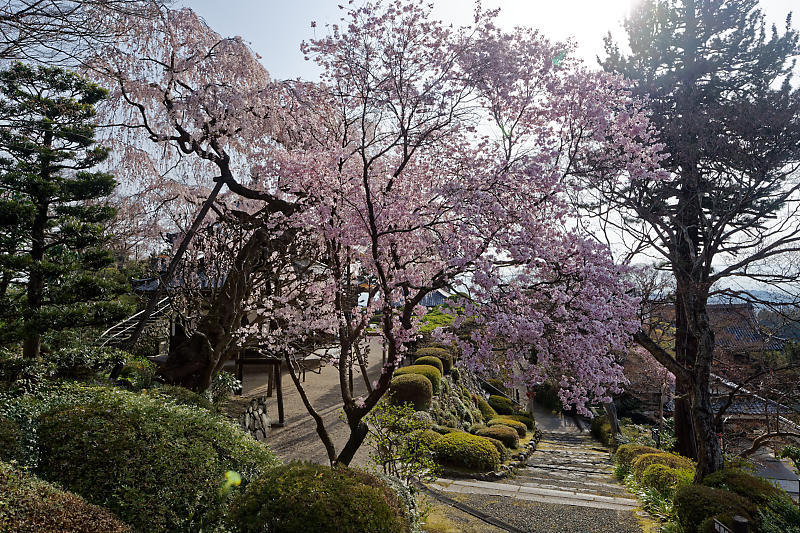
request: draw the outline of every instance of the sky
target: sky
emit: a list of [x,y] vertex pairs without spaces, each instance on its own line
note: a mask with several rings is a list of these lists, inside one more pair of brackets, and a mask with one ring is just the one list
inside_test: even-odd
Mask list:
[[[339,4],[347,4],[347,0],[179,0],[179,5],[190,7],[202,16],[210,27],[225,37],[240,36],[250,43],[273,78],[317,80],[319,69],[311,62],[305,61],[299,49],[302,40],[314,38],[314,31],[325,33],[325,24],[337,23],[340,17]],[[484,8],[501,7],[499,25],[509,29],[518,25],[535,27],[552,39],[574,38],[578,44],[578,54],[586,61],[596,65],[596,55],[602,55],[604,35],[610,31],[619,41],[623,40],[622,21],[637,0],[483,0]],[[458,24],[470,23],[473,8],[470,0],[433,0],[435,15],[444,21]],[[800,11],[800,4],[795,0],[761,0],[760,4],[770,23],[775,23],[782,29],[786,16],[791,10]],[[800,14],[796,15],[793,26],[798,27]],[[318,24],[316,30],[311,27],[312,20]]]

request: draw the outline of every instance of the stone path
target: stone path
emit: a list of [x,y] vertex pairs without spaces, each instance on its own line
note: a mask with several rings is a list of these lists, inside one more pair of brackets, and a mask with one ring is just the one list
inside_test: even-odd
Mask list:
[[[543,434],[536,451],[528,458],[527,467],[519,470],[516,475],[498,482],[440,479],[430,487],[450,494],[462,501],[528,531],[641,532],[634,513],[640,504],[613,476],[613,464],[609,451],[568,419],[557,417],[546,411],[537,409],[536,420]],[[534,521],[515,523],[523,506],[539,518]]]

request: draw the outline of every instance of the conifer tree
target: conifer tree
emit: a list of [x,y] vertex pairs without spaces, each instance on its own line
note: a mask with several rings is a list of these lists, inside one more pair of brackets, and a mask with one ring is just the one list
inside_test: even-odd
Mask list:
[[644,329],[636,339],[677,376],[676,426],[679,452],[698,458],[698,478],[721,467],[722,460],[709,390],[709,380],[715,342],[707,311],[708,299],[718,292],[747,298],[746,292],[734,290],[728,280],[745,278],[776,284],[798,280],[797,269],[780,266],[777,260],[800,249],[797,170],[800,163],[800,92],[792,87],[791,76],[798,50],[798,35],[787,16],[785,31],[768,30],[757,0],[646,0],[636,7],[625,24],[631,52],[622,52],[609,36],[606,41],[606,59],[601,61],[604,68],[632,79],[636,96],[647,97],[659,142],[664,144],[664,179],[600,186],[595,213],[621,212],[615,228],[638,242],[636,250],[647,250],[662,260],[675,279],[675,358],[650,339]]
[[39,358],[44,332],[104,323],[118,317],[122,305],[109,299],[119,290],[119,279],[103,270],[114,261],[110,252],[101,248],[105,238],[104,226],[116,213],[106,200],[116,185],[110,174],[93,169],[107,158],[109,150],[95,144],[94,105],[106,96],[106,91],[83,77],[61,68],[34,67],[16,63],[0,74],[0,277],[0,344],[22,341],[24,357]]

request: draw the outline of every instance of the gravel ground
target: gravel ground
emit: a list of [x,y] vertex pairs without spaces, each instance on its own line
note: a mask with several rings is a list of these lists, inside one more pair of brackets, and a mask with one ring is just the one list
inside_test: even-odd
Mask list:
[[641,533],[642,529],[632,512],[628,512],[524,501],[497,496],[461,494],[447,494],[453,499],[471,506],[520,529],[534,533]]

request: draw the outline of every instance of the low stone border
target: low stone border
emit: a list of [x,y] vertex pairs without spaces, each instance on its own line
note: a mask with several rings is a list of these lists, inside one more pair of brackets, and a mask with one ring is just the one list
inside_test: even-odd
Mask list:
[[525,449],[512,455],[513,462],[501,465],[499,470],[487,472],[468,473],[449,469],[442,467],[439,472],[440,477],[455,479],[473,479],[481,481],[495,481],[504,479],[526,465],[528,457],[535,451],[543,433],[537,428],[532,431],[534,431],[532,439],[525,445]]

